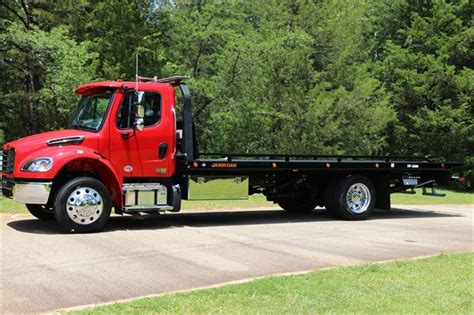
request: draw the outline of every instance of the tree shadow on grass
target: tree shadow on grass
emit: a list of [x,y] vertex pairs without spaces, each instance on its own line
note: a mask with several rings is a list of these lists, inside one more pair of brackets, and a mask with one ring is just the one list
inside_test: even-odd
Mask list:
[[[250,210],[226,211],[218,210],[214,211],[192,212],[169,213],[158,215],[120,216],[112,216],[104,229],[101,233],[108,232],[130,230],[171,229],[169,228],[226,226],[272,224],[311,222],[338,221],[332,217],[323,209],[318,208],[313,212],[309,214],[292,214],[285,211],[276,209],[266,210]],[[461,214],[449,213],[438,211],[416,210],[409,210],[396,208],[389,211],[379,210],[375,210],[370,219],[372,220],[430,218],[457,217],[461,217]],[[40,234],[58,234],[63,232],[55,221],[43,221],[29,218],[12,221],[7,223],[8,226],[20,232]],[[354,222],[365,222],[363,221],[351,221]]]

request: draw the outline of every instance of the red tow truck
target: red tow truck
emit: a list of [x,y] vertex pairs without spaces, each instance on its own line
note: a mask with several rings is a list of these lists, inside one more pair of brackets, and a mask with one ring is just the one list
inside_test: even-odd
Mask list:
[[[101,230],[106,224],[113,208],[117,214],[158,213],[166,211],[178,212],[181,208],[181,200],[245,199],[250,195],[260,193],[289,212],[311,212],[318,206],[324,206],[331,215],[345,220],[359,220],[369,217],[374,208],[390,210],[390,194],[396,192],[414,192],[414,188],[423,187],[423,194],[441,196],[436,190],[437,183],[447,183],[451,169],[461,164],[432,161],[425,157],[270,154],[198,153],[194,134],[190,91],[181,76],[161,79],[137,77],[137,82],[107,81],[87,84],[75,89],[82,97],[67,129],[37,134],[4,144],[1,175],[1,189],[3,196],[25,204],[31,214],[42,220],[56,220],[66,232],[89,232]],[[177,91],[181,93],[181,120],[177,114]]]

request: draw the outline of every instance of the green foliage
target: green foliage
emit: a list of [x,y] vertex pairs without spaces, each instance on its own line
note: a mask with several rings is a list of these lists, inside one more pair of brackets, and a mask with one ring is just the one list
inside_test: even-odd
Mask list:
[[[453,2],[436,1],[432,3],[408,2],[399,1],[376,3],[377,10],[384,13],[374,17],[371,31],[378,37],[374,49],[378,54],[375,70],[377,77],[383,82],[398,116],[388,129],[389,135],[388,141],[391,145],[394,153],[427,155],[431,157],[468,162],[464,173],[472,179],[472,156],[474,145],[472,99],[474,92],[474,78],[472,66],[473,54],[474,30],[472,26],[472,15],[474,8],[469,0]],[[397,27],[390,26],[394,20]]]
[[92,80],[115,79],[133,79],[135,71],[135,53],[140,53],[140,74],[147,76],[188,75],[193,97],[193,107],[201,151],[274,152],[381,154],[414,154],[467,162],[464,173],[472,179],[474,70],[472,66],[474,35],[472,20],[474,8],[470,0],[448,1],[371,0],[367,1],[252,1],[248,0],[212,1],[99,1],[79,0],[72,7],[69,1],[10,1],[3,1],[0,16],[3,80],[1,84],[0,123],[0,141],[10,140],[33,132],[63,127],[76,101],[72,92],[75,86]]
[[[9,126],[4,129],[7,139],[24,132],[25,125],[33,128],[34,123],[31,119],[37,119],[36,124],[40,126],[39,130],[48,130],[64,127],[71,111],[77,103],[77,97],[74,93],[74,89],[79,85],[92,80],[94,68],[95,53],[88,53],[86,49],[87,43],[78,44],[67,36],[67,29],[62,26],[54,28],[48,32],[43,31],[34,26],[28,31],[17,23],[12,23],[2,36],[2,40],[11,48],[6,52],[11,61],[6,66],[7,77],[10,84],[4,87],[4,94],[1,105],[5,124]],[[25,108],[25,104],[31,106],[31,108]]]
[[[173,34],[170,56],[177,55],[178,64],[169,64],[168,73],[184,73],[194,77],[190,83],[195,93],[195,115],[197,119],[201,149],[214,151],[273,152],[367,153],[380,152],[386,145],[384,130],[387,124],[395,117],[381,85],[375,78],[371,78],[363,57],[369,53],[360,49],[364,41],[362,29],[363,8],[352,5],[345,9],[343,19],[336,20],[332,17],[339,8],[328,4],[315,5],[304,2],[289,2],[271,1],[264,5],[246,2],[231,2],[226,5],[213,3],[200,5],[183,4],[171,19],[179,31]],[[338,26],[337,21],[345,20],[357,22],[357,27],[348,30],[347,25]],[[309,12],[320,12],[321,20],[308,16]],[[307,22],[312,18],[316,25]]]
[[472,287],[472,265],[474,254],[469,253],[443,254],[432,257],[415,260],[396,261],[382,264],[369,264],[316,271],[300,275],[273,276],[238,284],[232,284],[219,287],[183,292],[88,308],[72,312],[76,314],[210,314],[318,314],[325,313],[336,314],[425,313],[440,314],[444,313],[467,314],[472,313],[472,301],[474,294]]

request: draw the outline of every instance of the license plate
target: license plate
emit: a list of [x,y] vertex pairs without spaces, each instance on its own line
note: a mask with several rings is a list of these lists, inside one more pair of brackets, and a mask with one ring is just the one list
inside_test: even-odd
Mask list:
[[403,178],[403,182],[404,186],[417,186],[418,184],[418,178]]

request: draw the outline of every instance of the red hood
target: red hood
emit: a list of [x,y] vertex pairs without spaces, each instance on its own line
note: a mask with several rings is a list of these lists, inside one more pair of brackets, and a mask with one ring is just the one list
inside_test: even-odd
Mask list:
[[41,133],[21,138],[17,140],[4,144],[3,149],[15,148],[17,151],[21,151],[23,154],[27,154],[30,152],[38,150],[42,148],[47,147],[47,141],[49,140],[68,137],[79,136],[83,136],[85,142],[92,144],[96,149],[98,145],[98,135],[92,132],[77,130],[71,129],[73,130],[60,130]]

